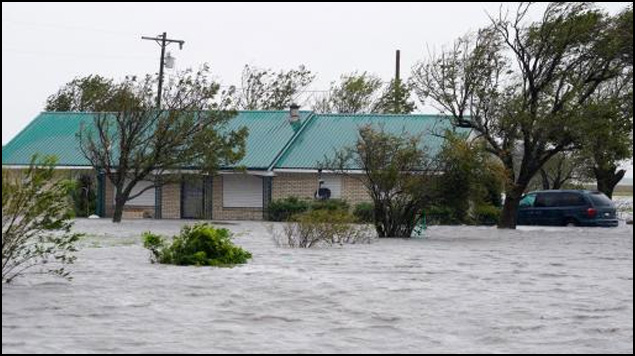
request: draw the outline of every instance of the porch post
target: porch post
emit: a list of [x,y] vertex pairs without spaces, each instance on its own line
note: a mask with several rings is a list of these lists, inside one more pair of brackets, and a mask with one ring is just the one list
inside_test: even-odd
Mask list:
[[263,177],[263,218],[265,221],[269,219],[268,212],[268,208],[272,200],[272,185],[273,177],[268,176],[264,176],[266,177]]
[[162,219],[162,181],[161,183],[162,177],[158,175],[155,178],[156,185],[155,192],[155,219]]

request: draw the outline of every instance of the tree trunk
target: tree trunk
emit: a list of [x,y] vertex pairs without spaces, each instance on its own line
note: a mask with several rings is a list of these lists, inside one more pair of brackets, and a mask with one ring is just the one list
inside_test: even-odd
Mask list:
[[125,203],[126,202],[124,198],[121,194],[118,193],[116,194],[114,212],[112,221],[114,222],[112,223],[121,223],[123,214],[123,210]]
[[551,190],[551,184],[547,173],[545,169],[541,169],[540,172],[542,178],[542,182],[543,190]]
[[519,205],[527,185],[518,185],[506,191],[506,198],[503,209],[500,221],[498,227],[500,229],[516,229],[517,225],[518,213]]
[[602,169],[595,166],[594,171],[597,182],[597,186],[598,190],[606,195],[612,200],[615,188],[624,177],[627,171],[623,170],[616,170],[612,168],[610,169]]

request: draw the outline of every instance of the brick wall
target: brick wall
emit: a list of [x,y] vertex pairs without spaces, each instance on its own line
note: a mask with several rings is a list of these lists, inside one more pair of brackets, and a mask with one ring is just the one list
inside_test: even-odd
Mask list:
[[[313,199],[317,186],[317,174],[303,173],[279,173],[273,179],[272,199],[275,200],[293,196],[308,199]],[[341,199],[345,200],[353,207],[358,203],[371,201],[370,197],[367,193],[365,188],[359,181],[354,178],[343,176],[341,188]]]
[[181,219],[181,185],[178,183],[173,183],[162,186],[162,219]]

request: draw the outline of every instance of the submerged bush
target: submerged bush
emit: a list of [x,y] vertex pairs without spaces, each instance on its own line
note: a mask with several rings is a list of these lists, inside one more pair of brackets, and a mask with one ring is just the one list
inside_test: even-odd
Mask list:
[[296,197],[286,197],[288,198],[280,199],[276,200],[270,203],[268,207],[268,215],[270,221],[287,221],[294,215],[298,214],[303,213],[309,210],[310,206],[309,202],[305,200],[302,200]]
[[209,224],[202,223],[191,226],[184,226],[179,236],[174,236],[172,242],[168,243],[164,237],[148,232],[143,235],[144,245],[152,254],[151,260],[153,263],[168,264],[183,266],[205,266],[224,267],[247,263],[253,257],[250,253],[233,244],[231,231],[224,229],[218,229]]
[[495,206],[487,205],[483,205],[477,207],[474,212],[474,219],[477,225],[488,225],[492,226],[497,224],[501,217],[502,209]]
[[332,212],[339,211],[345,212],[349,212],[351,206],[345,200],[339,199],[329,199],[327,200],[317,200],[312,202],[311,206],[311,210],[315,211],[320,210],[327,210]]
[[312,210],[312,211],[294,216],[291,222],[284,224],[281,234],[272,227],[271,233],[276,244],[280,247],[300,248],[329,247],[335,245],[351,244],[370,243],[373,237],[372,229],[367,226],[357,224],[357,219],[349,212],[338,210],[334,211],[326,210]]
[[355,206],[353,214],[360,223],[374,223],[374,205],[371,203],[360,203]]

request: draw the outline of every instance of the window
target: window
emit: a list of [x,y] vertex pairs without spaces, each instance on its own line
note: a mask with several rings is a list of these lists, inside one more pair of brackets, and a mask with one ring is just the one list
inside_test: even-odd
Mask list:
[[598,193],[594,193],[590,194],[590,197],[596,207],[613,207],[614,205],[613,201],[605,195],[602,193],[596,192]]
[[557,200],[558,206],[563,207],[577,207],[586,206],[587,203],[581,194],[575,193],[564,193],[556,195],[558,196]]
[[538,194],[537,199],[536,197],[535,207],[542,208],[550,208],[558,206],[558,201],[557,194],[548,193],[544,193],[542,194]]
[[537,197],[536,194],[531,194],[526,196],[521,200],[520,205],[521,208],[530,208],[534,206]]
[[326,188],[330,190],[331,194],[330,199],[337,199],[341,198],[341,193],[342,177],[338,175],[325,175],[321,178],[324,182],[321,187]]
[[263,208],[263,178],[246,175],[222,175],[223,183],[223,207],[228,208]]
[[[125,205],[126,206],[130,207],[135,206],[143,206],[141,207],[155,206],[156,199],[155,194],[155,188],[150,188],[134,199],[127,201]],[[144,189],[145,189],[155,184],[151,181],[141,181],[135,185],[131,191],[130,198],[140,193]],[[113,197],[113,202],[115,202],[115,197]],[[130,184],[127,181],[126,184]]]

